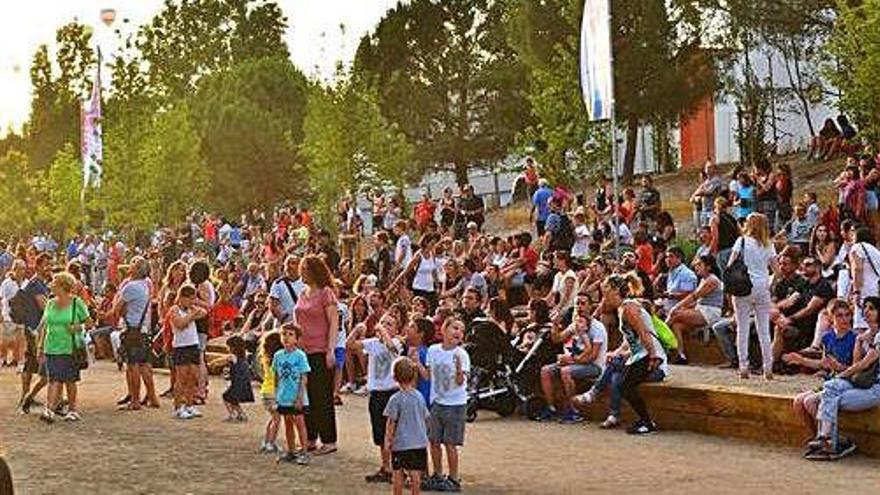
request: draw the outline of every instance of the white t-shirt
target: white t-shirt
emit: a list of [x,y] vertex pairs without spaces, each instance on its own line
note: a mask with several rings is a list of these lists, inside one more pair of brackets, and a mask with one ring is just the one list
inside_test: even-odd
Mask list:
[[634,237],[631,231],[626,224],[622,221],[620,221],[618,227],[619,243],[626,245],[634,245]]
[[[172,348],[178,348],[199,345],[199,337],[195,322],[193,321],[188,324],[188,326],[181,330],[176,329],[173,333]],[[179,316],[186,316],[188,312],[178,308]]]
[[574,228],[575,237],[575,241],[571,249],[571,257],[577,259],[586,258],[589,254],[590,231],[586,225],[580,225]]
[[422,291],[431,292],[435,292],[435,286],[434,282],[435,274],[439,274],[439,267],[435,257],[427,258],[421,256],[413,278],[412,287],[413,289]]
[[600,349],[595,360],[592,362],[604,371],[608,346],[608,339],[607,330],[601,322],[591,317],[590,326],[587,334],[592,345],[599,345]]
[[880,250],[873,246],[867,243],[856,243],[850,250],[850,256],[856,257],[862,260],[862,277],[861,284],[856,286],[861,289],[859,296],[863,299],[867,297],[878,295],[878,282],[880,282]]
[[407,267],[413,256],[411,245],[411,240],[407,234],[403,234],[397,240],[395,248],[395,260],[402,259],[401,267]]
[[393,364],[402,351],[402,347],[397,340],[393,340],[396,352],[390,351],[386,345],[378,338],[373,338],[363,339],[364,352],[368,357],[367,384],[368,391],[384,391],[393,390],[398,388],[393,376]]
[[747,236],[743,236],[736,241],[732,249],[731,258],[732,260],[739,252],[744,251],[743,260],[748,270],[753,287],[760,288],[769,288],[770,282],[769,266],[771,259],[777,256],[774,246],[770,243],[767,247],[762,246],[758,241],[751,237]]
[[455,356],[459,358],[463,372],[467,374],[470,370],[470,361],[468,353],[460,347],[456,347],[450,350],[444,350],[441,344],[433,344],[428,350],[426,364],[430,371],[431,393],[432,402],[447,406],[458,406],[467,404],[467,379],[460,385],[456,383]]
[[[350,313],[348,306],[341,301],[337,301],[337,306],[339,317],[339,326],[336,349],[344,349],[346,345],[346,329]],[[337,363],[337,367],[341,367],[344,363]]]
[[564,297],[565,291],[565,283],[566,279],[572,279],[574,283],[567,299],[561,300],[559,305],[561,312],[574,306],[577,294],[577,276],[573,270],[570,269],[565,272],[557,272],[554,277],[552,289],[552,292],[558,293],[560,297]]
[[6,277],[0,285],[0,316],[2,316],[2,321],[6,322],[11,321],[9,302],[17,293],[21,289],[22,285],[10,277]]

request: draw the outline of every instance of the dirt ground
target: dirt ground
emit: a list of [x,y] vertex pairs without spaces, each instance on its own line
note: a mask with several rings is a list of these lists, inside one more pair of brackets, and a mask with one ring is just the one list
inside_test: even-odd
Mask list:
[[[247,491],[257,494],[306,493],[389,493],[390,487],[365,485],[362,476],[375,470],[377,455],[370,443],[365,398],[347,396],[338,413],[340,452],[317,460],[307,467],[276,464],[273,459],[257,453],[264,416],[255,404],[248,408],[252,421],[232,426],[221,421],[224,413],[219,397],[224,382],[215,378],[205,417],[187,422],[172,421],[167,402],[162,409],[133,413],[117,412],[112,404],[124,389],[122,377],[111,364],[100,363],[88,371],[82,383],[82,423],[45,425],[33,414],[24,418],[13,411],[18,391],[17,376],[9,368],[0,369],[0,451],[11,465],[18,494],[221,494]],[[859,487],[880,487],[880,460],[857,456],[832,464],[815,464],[801,459],[797,450],[678,432],[663,432],[645,438],[633,438],[620,431],[602,431],[594,424],[567,426],[498,418],[491,412],[482,412],[477,422],[468,426],[466,444],[463,453],[463,491],[476,494],[515,493],[544,494],[573,493],[704,493],[723,494],[850,493],[855,481]],[[167,376],[159,375],[160,388],[167,384]]]

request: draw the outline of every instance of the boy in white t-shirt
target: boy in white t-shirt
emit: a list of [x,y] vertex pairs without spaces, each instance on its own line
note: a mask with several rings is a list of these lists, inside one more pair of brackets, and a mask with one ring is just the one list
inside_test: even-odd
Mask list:
[[[466,420],[467,396],[467,376],[470,371],[470,359],[466,351],[461,347],[465,326],[460,319],[452,317],[445,320],[442,326],[442,342],[431,346],[428,350],[426,366],[418,365],[423,378],[430,378],[432,402],[429,429],[430,451],[434,474],[424,482],[423,490],[460,492],[459,464],[458,447],[463,445]],[[448,478],[443,476],[441,444],[446,452],[449,470]]]
[[372,483],[390,483],[392,479],[391,464],[391,452],[385,448],[386,421],[384,412],[389,400],[398,388],[393,375],[393,363],[401,354],[403,347],[397,335],[398,326],[394,316],[390,312],[386,312],[375,325],[376,337],[362,338],[366,331],[366,326],[362,324],[357,326],[348,339],[349,348],[356,352],[362,352],[367,355],[367,389],[369,393],[369,410],[373,441],[380,451],[381,465],[377,473],[365,477],[366,481]]

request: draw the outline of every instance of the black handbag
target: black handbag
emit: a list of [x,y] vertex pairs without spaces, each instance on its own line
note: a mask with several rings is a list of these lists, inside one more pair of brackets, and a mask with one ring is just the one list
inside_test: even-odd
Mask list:
[[[83,370],[87,369],[89,365],[88,354],[85,346],[77,347],[77,344],[75,334],[71,333],[72,345],[72,357],[74,365],[78,370]],[[74,298],[72,302],[71,313],[71,325],[74,325],[76,321],[76,306],[77,298]]]
[[743,260],[745,245],[743,237],[738,240],[741,242],[741,248],[733,262],[726,267],[723,274],[724,292],[737,297],[742,297],[750,295],[752,290],[752,284],[748,269]]

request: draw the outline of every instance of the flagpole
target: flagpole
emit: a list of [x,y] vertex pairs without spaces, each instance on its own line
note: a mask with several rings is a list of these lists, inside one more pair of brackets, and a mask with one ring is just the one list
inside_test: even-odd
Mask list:
[[609,58],[611,69],[610,86],[611,90],[610,113],[611,160],[612,186],[613,197],[612,202],[612,208],[614,227],[614,240],[615,256],[619,255],[619,242],[620,238],[619,225],[619,219],[617,213],[618,187],[617,166],[616,167],[617,157],[616,120],[614,74],[613,75],[614,60],[612,27],[612,0],[607,0],[607,5],[609,33]]

